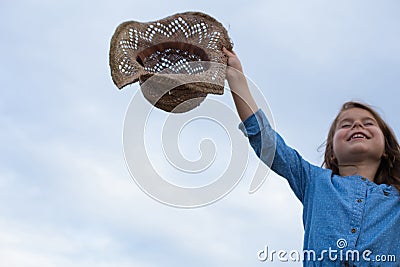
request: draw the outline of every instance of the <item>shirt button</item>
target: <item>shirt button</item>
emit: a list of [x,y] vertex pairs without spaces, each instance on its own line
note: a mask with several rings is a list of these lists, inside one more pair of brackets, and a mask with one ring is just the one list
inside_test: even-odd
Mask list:
[[360,203],[362,202],[362,199],[357,199],[357,202]]
[[344,264],[345,267],[349,267],[349,262],[347,261],[345,261]]
[[383,194],[386,196],[388,196],[390,194],[387,192],[385,190]]
[[354,229],[353,227],[351,230],[351,233],[355,233],[356,231],[355,227]]
[[366,181],[366,178],[364,177],[360,178],[364,181]]

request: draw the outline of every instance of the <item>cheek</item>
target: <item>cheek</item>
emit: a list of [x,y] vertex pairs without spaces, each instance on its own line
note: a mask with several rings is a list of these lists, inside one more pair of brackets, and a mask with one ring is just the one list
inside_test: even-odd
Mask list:
[[381,148],[383,154],[384,151],[385,153],[385,138],[383,134],[384,133],[380,133],[378,144]]
[[340,130],[336,131],[333,137],[333,150],[335,154],[335,150],[341,147],[344,139],[345,139],[346,133],[343,131]]

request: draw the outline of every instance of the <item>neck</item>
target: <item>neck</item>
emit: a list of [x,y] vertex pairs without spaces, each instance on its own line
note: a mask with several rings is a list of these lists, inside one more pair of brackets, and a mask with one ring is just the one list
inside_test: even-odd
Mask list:
[[373,162],[367,161],[363,162],[359,162],[342,164],[339,165],[339,174],[342,176],[359,175],[368,179],[373,182],[376,174],[378,170],[380,163],[380,161],[375,161]]

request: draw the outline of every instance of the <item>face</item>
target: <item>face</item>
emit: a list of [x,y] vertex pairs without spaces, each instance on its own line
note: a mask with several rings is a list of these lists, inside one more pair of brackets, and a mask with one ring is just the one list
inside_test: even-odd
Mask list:
[[359,108],[352,108],[342,112],[339,116],[337,121],[336,130],[333,139],[333,152],[339,164],[352,164],[367,160],[380,161],[385,149],[385,141],[384,136],[377,122],[373,116],[369,111]]

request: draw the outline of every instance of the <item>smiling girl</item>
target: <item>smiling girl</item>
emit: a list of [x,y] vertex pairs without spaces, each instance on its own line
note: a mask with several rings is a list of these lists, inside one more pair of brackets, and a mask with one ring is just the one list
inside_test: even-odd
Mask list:
[[378,184],[386,184],[393,185],[400,192],[400,154],[399,145],[393,132],[377,112],[367,105],[355,102],[347,102],[343,106],[339,114],[333,122],[329,132],[325,151],[324,164],[326,168],[331,169],[334,174],[338,174],[343,176],[350,175],[356,172],[360,175],[368,178],[369,180]]
[[[391,129],[377,113],[367,105],[355,102],[345,103],[330,127],[326,144],[323,168],[311,164],[302,158],[297,151],[287,146],[279,134],[272,129],[263,111],[259,110],[249,90],[240,61],[235,53],[224,48],[224,52],[228,58],[227,78],[238,113],[242,121],[239,127],[245,134],[259,158],[265,162],[273,155],[272,170],[286,179],[297,197],[303,203],[304,251],[314,251],[304,258],[304,266],[400,266],[400,147]],[[268,147],[274,147],[268,142],[276,142],[276,151],[270,151]]]

